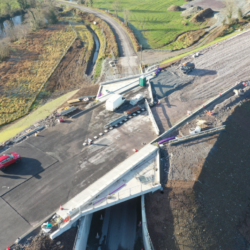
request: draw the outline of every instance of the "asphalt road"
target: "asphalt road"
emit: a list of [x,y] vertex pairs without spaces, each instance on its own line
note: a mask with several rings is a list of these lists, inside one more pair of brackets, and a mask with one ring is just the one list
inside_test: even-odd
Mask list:
[[134,50],[132,43],[128,35],[121,25],[112,18],[107,15],[103,13],[87,7],[82,6],[75,4],[71,4],[64,2],[62,3],[79,9],[92,14],[100,18],[109,24],[111,28],[114,33],[118,44],[119,52],[120,56],[122,57],[137,56],[137,55]]
[[[134,199],[124,202],[108,208],[102,211],[97,212],[93,216],[88,242],[88,250],[141,250],[143,247],[141,238],[141,228],[138,227],[138,222],[142,219],[139,213],[140,209],[140,197]],[[96,232],[98,232],[100,236],[100,239],[96,240]],[[103,218],[103,222],[100,219],[101,214]]]
[[[5,173],[0,172],[0,207],[1,211],[0,216],[1,225],[0,242],[0,249],[4,249],[28,231],[43,222],[45,218],[57,210],[60,204],[65,203],[127,158],[134,153],[133,148],[140,149],[156,137],[152,127],[149,117],[143,113],[117,128],[104,135],[93,148],[83,147],[82,144],[87,138],[92,138],[104,132],[104,126],[112,120],[120,116],[124,109],[132,108],[126,104],[117,113],[106,111],[102,105],[70,122],[62,123],[41,132],[38,137],[32,136],[24,141],[9,148],[6,152],[18,152],[22,157],[22,162],[8,167]],[[138,86],[138,91],[134,90],[124,96],[136,95],[142,89]]]

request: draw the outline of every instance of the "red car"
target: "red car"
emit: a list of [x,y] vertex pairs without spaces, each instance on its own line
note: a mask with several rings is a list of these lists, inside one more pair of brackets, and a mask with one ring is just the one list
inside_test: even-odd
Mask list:
[[4,171],[6,168],[8,166],[16,162],[18,162],[21,160],[21,156],[18,153],[12,152],[11,153],[2,155],[1,157],[0,155],[0,170]]

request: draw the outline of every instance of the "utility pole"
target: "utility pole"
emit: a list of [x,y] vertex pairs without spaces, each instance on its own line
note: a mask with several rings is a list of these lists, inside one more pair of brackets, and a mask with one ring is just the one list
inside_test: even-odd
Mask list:
[[142,64],[142,45],[140,45],[141,51],[141,61],[140,59],[141,62],[141,66]]

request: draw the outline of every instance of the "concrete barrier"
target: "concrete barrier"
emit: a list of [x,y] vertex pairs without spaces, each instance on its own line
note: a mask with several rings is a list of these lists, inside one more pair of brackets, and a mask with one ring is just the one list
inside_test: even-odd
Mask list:
[[162,139],[163,139],[169,135],[172,131],[176,129],[184,123],[188,121],[190,119],[196,115],[201,111],[205,109],[210,105],[221,98],[228,93],[234,89],[238,88],[241,85],[239,84],[231,87],[222,93],[218,94],[219,95],[215,97],[203,104],[205,106],[202,106],[199,108],[193,111],[192,112],[189,116],[185,117],[179,121],[172,127],[157,138],[152,141],[151,144],[156,142]]
[[145,199],[143,194],[141,197],[141,206],[142,222],[142,235],[144,247],[145,250],[154,250],[153,244],[150,238],[150,236],[148,231],[146,215],[145,206]]
[[146,76],[145,77],[150,74],[154,72],[156,70],[154,69],[152,70],[151,70],[147,72],[140,74],[135,75],[128,77],[118,79],[105,82],[99,84],[101,85],[105,85],[114,83],[118,82],[116,83],[123,81],[135,78],[138,78],[142,76]]
[[79,226],[77,235],[74,248],[72,249],[75,250],[85,250],[87,246],[88,237],[91,225],[92,218],[93,214],[90,214],[85,216],[80,219],[81,220]]
[[153,104],[154,103],[154,99],[152,89],[152,84],[150,80],[148,81],[149,83],[148,82],[149,86],[149,95],[151,100],[150,103]]
[[155,131],[157,135],[160,135],[160,131],[156,122],[154,118],[153,114],[149,105],[146,99],[145,101],[145,106],[147,111],[150,118]]
[[[152,155],[157,153],[159,147],[152,146],[150,143],[136,153],[128,158],[106,174],[97,181],[84,190],[62,206],[67,209],[64,211],[58,210],[57,215],[58,213],[62,218],[66,218],[66,213],[64,217],[61,213],[68,211],[68,208],[72,207],[76,208],[72,212],[70,216],[72,218],[68,222],[61,225],[60,228],[50,235],[50,238],[53,239],[60,235],[64,232],[71,228],[74,223],[83,216],[90,214],[101,209],[103,209],[106,207],[99,207],[88,210],[83,212],[82,210],[86,208],[84,207],[95,197],[99,195],[99,194],[119,180],[137,166],[142,163]],[[153,192],[160,189],[161,185],[160,184],[153,186],[150,192]],[[131,195],[129,199],[139,196],[137,195]],[[138,195],[144,194],[149,192],[147,189],[145,192],[140,192],[142,193]],[[122,202],[128,199],[127,198],[118,200]],[[108,203],[106,206],[109,207]]]

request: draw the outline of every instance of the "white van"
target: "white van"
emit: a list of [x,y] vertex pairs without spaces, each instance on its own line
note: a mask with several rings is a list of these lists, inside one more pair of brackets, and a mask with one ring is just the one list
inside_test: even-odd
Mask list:
[[124,97],[121,95],[117,94],[113,94],[106,102],[106,110],[113,111],[122,105],[125,101],[125,97]]

